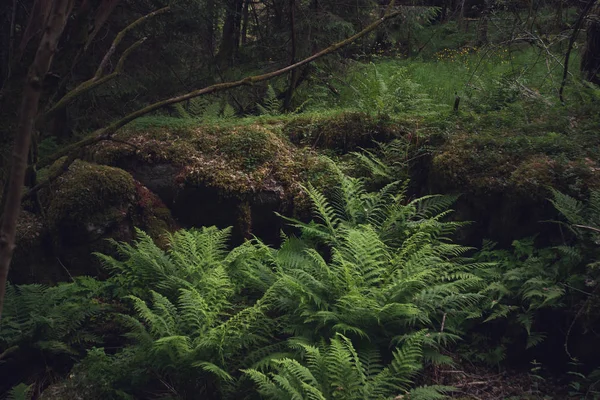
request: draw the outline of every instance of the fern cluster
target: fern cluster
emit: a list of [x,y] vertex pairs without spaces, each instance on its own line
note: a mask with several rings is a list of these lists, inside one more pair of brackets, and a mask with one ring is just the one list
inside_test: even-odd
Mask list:
[[[257,393],[270,398],[384,398],[410,392],[411,380],[425,362],[449,362],[442,349],[459,338],[462,321],[476,314],[476,305],[484,299],[480,292],[485,282],[473,272],[482,266],[463,256],[470,249],[449,243],[447,238],[461,224],[443,221],[455,197],[434,196],[408,201],[404,198],[405,185],[399,182],[392,183],[375,192],[367,190],[364,180],[340,174],[340,184],[329,199],[309,184],[305,189],[314,207],[314,219],[311,223],[289,220],[301,233],[298,237],[285,237],[282,245],[275,250],[256,239],[229,251],[225,250],[230,229],[182,230],[168,237],[169,248],[165,251],[157,247],[149,236],[140,231],[134,244],[115,243],[120,257],[98,255],[114,276],[106,285],[131,304],[133,313],[121,316],[130,328],[131,346],[113,356],[96,352],[89,355],[107,364],[123,365],[123,356],[149,374],[158,374],[162,383],[183,398],[194,398],[193,393],[235,398],[254,381]],[[439,398],[447,388],[427,387],[415,391],[414,398]],[[135,392],[131,379],[111,379],[116,391]],[[385,352],[385,364],[378,357],[379,352]]]
[[[392,353],[392,361],[385,367],[377,351],[373,349],[358,352],[350,339],[338,333],[327,345],[323,341],[317,345],[310,345],[298,340],[291,342],[291,346],[300,350],[302,362],[292,358],[282,358],[274,361],[274,372],[265,373],[252,368],[243,371],[256,385],[263,398],[276,400],[295,399],[317,399],[321,400],[342,398],[348,400],[389,398],[399,393],[409,393],[410,379],[421,367],[420,363],[422,335],[416,335]],[[409,395],[411,399],[429,399],[444,398],[443,393],[451,391],[450,387],[436,386],[412,389]]]
[[[472,351],[466,351],[464,355],[491,364],[499,364],[506,356],[506,348],[521,337],[525,336],[525,348],[535,347],[546,339],[543,323],[539,321],[541,312],[554,309],[563,312],[578,308],[579,314],[569,317],[577,320],[585,309],[586,325],[594,322],[599,317],[595,311],[597,303],[595,292],[599,288],[597,267],[599,255],[597,241],[600,235],[600,192],[591,192],[588,203],[583,203],[568,195],[553,190],[551,202],[564,219],[560,223],[573,233],[573,240],[558,246],[539,248],[535,246],[535,237],[512,241],[512,249],[496,249],[496,243],[484,241],[483,248],[474,255],[477,261],[490,263],[487,268],[480,269],[477,273],[486,283],[485,289],[481,291],[486,300],[482,303],[482,323],[491,325],[490,330],[502,330],[509,333],[502,338],[493,339],[477,333],[468,338],[474,345]],[[565,347],[568,353],[569,331]],[[573,328],[573,320],[569,322]]]
[[380,71],[376,65],[372,63],[358,68],[348,83],[348,89],[343,90],[341,101],[346,101],[352,106],[360,110],[381,115],[387,115],[418,111],[423,114],[439,111],[439,107],[433,103],[429,97],[420,89],[420,85],[412,81],[406,68],[396,68],[394,72]]
[[[490,243],[473,256],[468,256],[473,249],[451,243],[450,236],[463,224],[446,220],[456,196],[427,196],[413,200],[405,198],[406,184],[394,181],[373,192],[364,179],[339,174],[339,185],[326,196],[309,184],[304,189],[313,205],[314,217],[310,223],[286,218],[299,235],[283,237],[283,244],[273,249],[255,238],[229,251],[227,244],[231,230],[214,227],[179,231],[167,237],[168,249],[161,249],[141,230],[132,244],[114,242],[118,256],[97,255],[113,275],[106,283],[87,278],[50,288],[37,285],[9,286],[1,337],[4,356],[23,344],[43,352],[58,352],[75,358],[96,345],[73,371],[70,385],[88,398],[147,398],[149,393],[162,398],[240,398],[305,399],[407,398],[440,399],[452,388],[440,386],[413,388],[413,380],[424,365],[452,363],[449,351],[454,343],[467,336],[481,360],[502,360],[502,343],[486,352],[479,347],[480,339],[470,329],[481,322],[509,324],[526,332],[531,347],[544,338],[535,321],[539,309],[561,307],[570,286],[580,288],[582,283],[569,280],[573,266],[583,260],[582,250],[568,247],[536,250],[532,240],[515,241],[513,250],[496,250]],[[94,335],[92,320],[101,320],[108,300],[122,302],[119,323],[127,333],[120,349],[102,349],[101,338]],[[555,203],[571,221],[569,227],[596,236],[593,207],[584,207],[568,197],[556,196]],[[394,176],[381,161],[384,181]]]
[[[46,358],[44,374],[51,374],[62,371],[82,356],[87,348],[103,341],[101,324],[110,317],[110,307],[102,303],[100,298],[103,294],[103,284],[91,278],[79,277],[73,282],[51,287],[38,284],[20,285],[7,284],[5,301],[0,328],[0,371],[5,378],[0,388],[9,389],[3,385],[15,385],[31,375],[37,360]],[[17,390],[23,392],[26,385]]]

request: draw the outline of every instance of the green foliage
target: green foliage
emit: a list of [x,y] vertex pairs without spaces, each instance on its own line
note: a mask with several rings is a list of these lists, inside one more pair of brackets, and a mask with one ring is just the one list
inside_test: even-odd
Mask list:
[[[321,343],[317,346],[296,342],[292,345],[301,349],[303,362],[289,358],[283,358],[272,361],[274,372],[266,374],[254,369],[248,369],[243,371],[258,387],[258,391],[264,398],[277,400],[292,399],[382,399],[402,393],[407,393],[411,379],[420,368],[422,335],[417,335],[392,352],[392,361],[387,367],[383,366],[377,351],[370,350],[359,353],[350,339],[338,333],[328,344]],[[414,388],[409,397],[423,400],[444,398],[443,393],[452,389],[445,387]]]
[[21,383],[12,388],[8,393],[7,400],[30,400],[32,395],[32,385],[28,385]]
[[274,116],[280,115],[282,107],[282,102],[278,99],[273,86],[269,84],[262,104],[257,104],[257,107],[261,115]]
[[150,236],[138,229],[136,232],[137,238],[133,244],[119,243],[110,239],[120,255],[119,259],[96,253],[105,267],[116,275],[110,280],[123,290],[120,294],[147,295],[149,290],[160,290],[172,296],[176,296],[183,282],[194,282],[198,290],[203,290],[211,286],[220,284],[225,266],[226,245],[231,229],[219,230],[213,227],[190,231],[180,230],[173,234],[166,233],[170,249],[166,252],[158,247]]
[[584,373],[580,372],[582,365],[576,359],[569,362],[569,369],[568,374],[571,378],[569,384],[569,395],[573,399],[581,400],[590,399],[596,400],[600,399],[600,390],[596,387],[599,379],[600,379],[600,369],[596,368],[588,373]]
[[[550,201],[566,220],[563,224],[569,228],[577,240],[572,246],[564,245],[546,248],[537,248],[533,237],[514,241],[511,249],[495,249],[495,244],[488,241],[474,257],[479,262],[492,262],[487,268],[480,269],[476,274],[488,283],[480,293],[486,296],[486,301],[482,303],[483,322],[503,329],[507,333],[501,338],[494,339],[475,332],[470,338],[472,349],[464,351],[465,356],[496,365],[504,359],[507,346],[513,346],[525,332],[525,348],[535,347],[547,337],[538,320],[542,311],[555,310],[563,312],[576,304],[579,310],[578,318],[585,314],[586,326],[597,320],[597,314],[593,311],[597,302],[594,292],[598,286],[598,232],[600,197],[597,191],[592,191],[586,204],[553,189],[553,197]],[[568,346],[570,328],[567,336],[565,348],[570,356]]]
[[[570,276],[571,269],[578,260],[563,256],[555,249],[536,249],[533,238],[514,241],[511,250],[495,250],[495,243],[485,242],[482,250],[477,253],[475,258],[483,262],[493,262],[488,268],[481,270],[479,274],[489,285],[481,292],[487,298],[483,305],[484,324],[500,319],[502,324],[507,324],[514,338],[519,337],[519,329],[524,330],[527,337],[526,349],[538,344],[545,338],[545,334],[537,328],[536,318],[540,310],[562,307],[565,293],[565,285],[573,284],[577,277]],[[494,364],[504,358],[505,343],[497,347],[491,346],[489,352],[476,352],[476,357]]]
[[[148,236],[139,230],[135,244],[115,243],[120,258],[98,255],[114,275],[107,284],[117,295],[126,297],[133,307],[133,314],[121,317],[130,328],[131,345],[113,356],[94,349],[77,369],[78,385],[106,372],[96,385],[98,393],[134,394],[150,369],[168,382],[172,392],[186,398],[191,393],[217,393],[232,399],[249,383],[240,370],[257,383],[263,396],[299,396],[303,398],[365,398],[381,398],[407,391],[422,362],[446,363],[450,360],[439,351],[459,338],[462,321],[471,315],[482,298],[477,292],[484,283],[472,272],[480,267],[463,256],[467,248],[447,243],[447,237],[461,224],[443,221],[455,197],[431,196],[405,202],[404,185],[394,182],[373,193],[366,189],[364,180],[340,175],[340,183],[330,200],[310,185],[305,189],[314,206],[315,222],[291,221],[301,232],[301,238],[286,237],[279,249],[271,249],[255,239],[227,252],[226,243],[230,230],[207,228],[178,232],[168,237],[168,250],[159,249]],[[414,391],[416,398],[439,398],[447,388],[426,387]],[[384,350],[389,361],[383,364],[377,354]]]
[[[380,67],[373,63],[363,66],[357,66],[348,83],[348,87],[343,89],[340,95],[340,100],[347,103],[350,107],[371,113],[379,114],[394,114],[412,112],[423,113],[433,109],[430,99],[424,94],[419,85],[411,81],[406,68],[399,67],[392,69],[385,65]],[[383,73],[379,70],[383,68]]]
[[21,285],[8,285],[0,329],[0,350],[5,351],[13,356],[19,356],[21,350],[27,352],[33,349],[49,355],[66,355],[72,357],[77,356],[88,345],[98,343],[101,339],[93,330],[93,326],[89,323],[99,316],[101,312],[106,311],[107,307],[100,303],[97,297],[101,294],[103,283],[90,278],[80,277],[73,283],[65,283],[52,287],[47,287],[39,284]]

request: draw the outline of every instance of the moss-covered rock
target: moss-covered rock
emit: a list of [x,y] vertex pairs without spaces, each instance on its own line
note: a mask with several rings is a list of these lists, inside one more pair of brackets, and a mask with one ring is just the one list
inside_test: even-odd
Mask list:
[[53,280],[61,278],[63,274],[49,270],[45,267],[47,263],[44,245],[47,238],[47,231],[44,226],[42,217],[25,210],[21,210],[17,223],[17,227],[15,241],[16,246],[14,251],[8,278],[11,282],[19,284],[28,282]]
[[455,134],[437,148],[432,161],[432,180],[436,189],[445,190],[459,187],[462,191],[477,194],[508,193],[537,199],[547,197],[550,193],[548,188],[552,187],[572,193],[587,193],[589,189],[599,187],[600,175],[596,163],[586,156],[587,149],[580,144],[576,143],[576,139],[552,132],[527,135],[512,132],[490,132],[482,134],[466,133]]
[[96,165],[77,160],[52,188],[52,192],[48,199],[47,220],[50,230],[63,230],[70,227],[75,241],[82,234],[87,237],[95,232],[102,235],[109,224],[121,219],[129,213],[128,208],[135,198],[135,186],[134,181],[130,174],[122,170],[106,166]]
[[329,185],[334,176],[329,164],[313,150],[294,146],[281,131],[281,124],[263,125],[255,123],[229,126],[197,126],[184,130],[170,131],[164,128],[155,128],[144,131],[129,128],[118,134],[118,138],[132,145],[109,141],[95,146],[89,154],[89,159],[125,169],[144,185],[157,194],[183,226],[217,225],[222,227],[233,225],[238,238],[259,233],[268,240],[278,240],[281,221],[273,212],[290,213],[294,210],[301,213],[308,204],[304,200],[300,184],[310,178],[318,185]]
[[459,218],[475,221],[465,232],[465,237],[471,238],[470,244],[477,245],[482,237],[491,238],[507,246],[516,238],[529,236],[544,232],[545,239],[561,236],[557,226],[541,222],[556,219],[556,212],[548,200],[553,188],[583,199],[591,189],[600,188],[600,169],[592,157],[600,147],[600,139],[589,136],[571,136],[550,132],[492,129],[488,126],[482,126],[480,132],[476,126],[466,133],[459,125],[455,132],[447,136],[445,141],[434,147],[425,184],[429,191],[438,193],[459,192],[464,194],[457,205]]
[[[38,281],[50,282],[62,279],[68,279],[68,274],[75,275],[85,274],[94,275],[104,275],[100,265],[91,253],[95,251],[110,252],[114,250],[105,239],[128,240],[133,238],[135,226],[142,228],[158,239],[165,230],[173,230],[175,225],[168,209],[159,199],[124,170],[108,166],[99,165],[82,161],[75,161],[68,170],[47,188],[40,192],[40,201],[45,211],[42,216],[24,212],[18,227],[20,234],[14,270],[20,272],[12,274],[15,281],[27,282],[34,278]],[[50,172],[61,165],[62,159],[50,167]]]
[[409,131],[408,124],[402,124],[397,120],[386,115],[374,116],[359,112],[343,112],[335,115],[320,115],[301,117],[292,120],[286,123],[283,128],[284,134],[289,137],[292,142],[299,145],[323,149],[330,149],[339,154],[364,148],[372,147],[375,142],[385,142],[405,134]]

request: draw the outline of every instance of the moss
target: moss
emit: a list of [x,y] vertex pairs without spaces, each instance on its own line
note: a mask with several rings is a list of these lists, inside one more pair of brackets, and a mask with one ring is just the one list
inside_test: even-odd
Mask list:
[[164,237],[165,232],[174,231],[177,227],[170,211],[157,195],[156,195],[143,185],[136,181],[135,184],[137,210],[134,214],[134,225],[141,228],[153,238],[154,238],[158,245],[166,245],[167,243]]
[[573,193],[584,191],[597,186],[600,170],[590,163],[599,143],[597,138],[595,144],[586,139],[582,142],[576,138],[554,132],[539,132],[527,135],[519,131],[492,131],[476,133],[459,133],[449,137],[446,142],[439,145],[438,150],[433,159],[433,178],[438,190],[453,188],[474,193],[512,192],[520,196],[535,197],[546,197],[549,193],[547,188],[551,186]]
[[117,138],[132,144],[128,145],[117,142],[105,142],[94,147],[88,157],[98,162],[125,167],[131,160],[147,164],[168,164],[180,168],[175,182],[183,186],[216,188],[221,196],[236,197],[244,201],[258,192],[274,192],[279,194],[281,200],[288,200],[300,190],[298,183],[308,176],[326,174],[316,152],[308,149],[297,149],[281,131],[282,124],[261,125],[244,123],[238,126],[201,125],[182,131],[168,131],[164,129],[155,129],[142,133],[136,130],[128,129],[118,134]]
[[515,170],[511,173],[509,181],[519,194],[529,197],[533,197],[546,196],[550,194],[548,188],[556,185],[556,161],[544,154],[538,154],[530,157],[517,166]]
[[290,121],[284,125],[283,130],[284,134],[289,137],[292,142],[298,145],[309,146],[324,149],[334,149],[338,154],[356,150],[360,147],[371,147],[375,141],[381,142],[388,141],[395,137],[405,134],[409,129],[397,120],[387,116],[372,116],[366,113],[354,112],[343,112],[336,115],[301,117]]
[[[68,222],[79,222],[83,221],[98,222],[97,219],[110,219],[124,211],[120,208],[134,200],[135,194],[135,188],[133,179],[130,174],[120,169],[80,161],[76,161],[70,167],[67,173],[60,177],[56,184],[52,186],[47,214],[48,223],[52,230],[59,225]],[[97,213],[105,209],[103,213]]]

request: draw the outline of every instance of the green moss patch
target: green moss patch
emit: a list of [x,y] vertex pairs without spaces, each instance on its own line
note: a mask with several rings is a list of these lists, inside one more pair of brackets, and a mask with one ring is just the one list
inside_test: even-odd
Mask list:
[[593,144],[580,138],[554,132],[542,133],[538,132],[526,134],[517,130],[503,131],[498,130],[479,133],[459,133],[449,137],[435,152],[432,169],[436,186],[444,188],[453,187],[465,191],[478,193],[511,192],[530,197],[548,196],[550,186],[576,194],[586,192],[591,188],[600,188],[599,166],[592,158],[599,146],[600,142]]
[[236,126],[222,126],[210,125],[198,126],[184,130],[153,129],[143,132],[138,129],[125,129],[116,136],[121,141],[125,141],[131,145],[118,142],[104,142],[95,147],[91,156],[96,162],[112,165],[123,165],[129,162],[148,164],[167,164],[180,168],[175,180],[182,186],[198,186],[215,188],[221,196],[232,196],[244,200],[259,192],[278,193],[281,199],[287,199],[299,193],[299,183],[310,177],[314,177],[325,184],[328,176],[333,176],[329,167],[314,150],[295,147],[281,131],[281,124],[261,125],[256,123]]
[[70,222],[79,223],[99,218],[109,220],[115,217],[111,214],[124,212],[121,208],[133,201],[135,197],[135,187],[133,179],[128,173],[120,169],[106,166],[93,164],[81,161],[77,161],[72,164],[67,172],[58,179],[56,183],[52,185],[51,192],[48,196],[47,220],[51,229],[55,228],[59,225]]
[[375,116],[359,112],[343,112],[336,115],[321,116],[317,115],[296,118],[286,123],[283,128],[284,134],[289,137],[292,142],[299,145],[323,149],[332,149],[338,154],[357,150],[361,147],[370,147],[376,142],[385,142],[397,137],[401,136],[410,131],[406,124],[385,115]]

